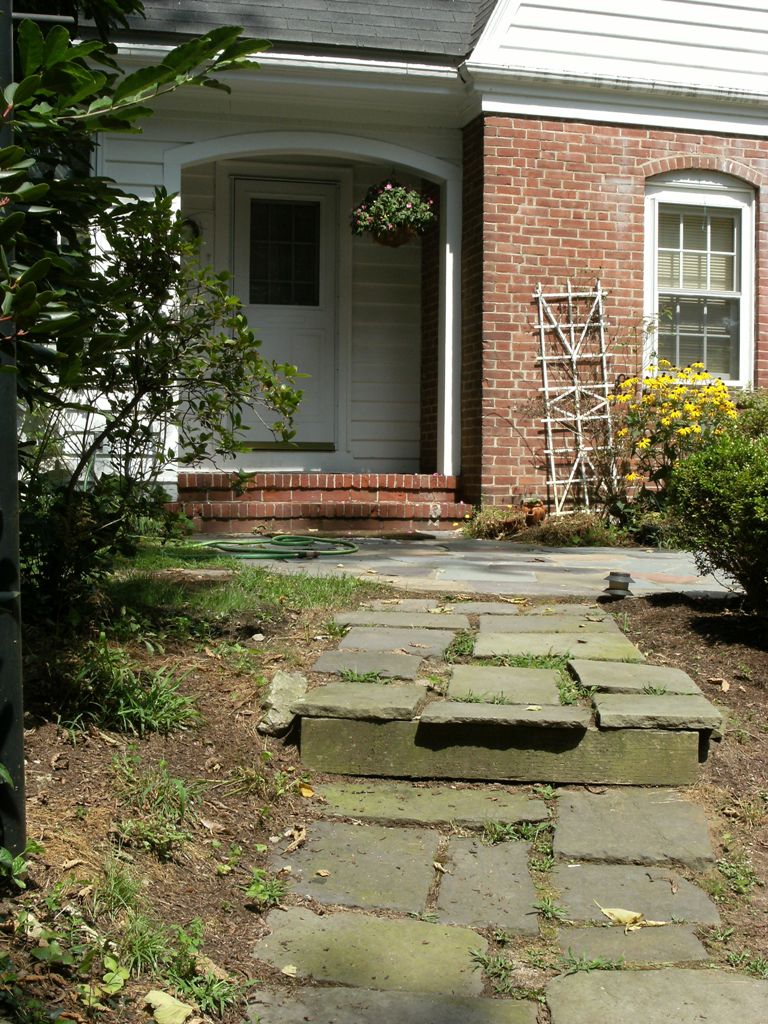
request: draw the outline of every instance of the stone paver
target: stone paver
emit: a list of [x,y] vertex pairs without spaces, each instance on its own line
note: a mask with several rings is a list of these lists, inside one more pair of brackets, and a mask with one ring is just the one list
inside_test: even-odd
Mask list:
[[709,955],[692,928],[675,925],[660,928],[646,928],[626,933],[622,927],[565,928],[558,933],[558,944],[563,954],[592,960],[601,957],[614,961],[622,960],[627,964],[680,964],[707,960]]
[[468,703],[452,701],[439,701],[430,704],[422,711],[421,722],[425,725],[436,725],[487,724],[497,726],[510,726],[559,729],[586,730],[591,722],[591,712],[586,708],[574,706],[544,705],[505,705],[486,703]]
[[718,924],[720,919],[716,907],[701,889],[670,871],[665,869],[618,865],[555,865],[552,875],[552,884],[560,893],[560,905],[564,907],[570,920],[606,922],[606,918],[595,903],[606,908],[619,908],[640,913],[648,920],[698,924]]
[[413,913],[422,913],[435,873],[434,864],[440,834],[432,830],[392,828],[370,825],[365,826],[320,821],[311,826],[306,843],[291,853],[272,852],[270,866],[274,872],[287,865],[291,867],[291,891],[311,897],[322,903],[369,908],[385,908]]
[[402,598],[397,600],[389,599],[376,600],[371,602],[371,608],[381,611],[410,611],[423,612],[438,607],[438,601],[435,599]]
[[351,651],[329,651],[322,654],[311,667],[312,672],[331,674],[341,674],[347,671],[363,675],[375,672],[383,678],[394,678],[412,680],[417,678],[422,655],[415,656],[410,654],[378,652]]
[[289,965],[296,966],[297,976],[355,987],[434,993],[443,996],[473,996],[481,994],[483,983],[481,972],[473,970],[471,950],[487,951],[487,941],[470,929],[438,925],[419,921],[382,919],[358,913],[344,912],[319,916],[303,908],[292,908],[286,911],[272,911],[265,922],[272,933],[255,947],[254,956],[280,969]]
[[388,610],[383,611],[359,609],[354,611],[338,613],[333,620],[340,625],[360,625],[430,629],[468,629],[470,624],[466,615],[449,612],[439,613]]
[[610,613],[596,604],[571,603],[563,602],[550,602],[530,606],[525,609],[525,616],[541,615],[553,617],[572,616],[583,616],[588,615],[593,618],[599,616],[610,617]]
[[255,992],[249,999],[248,1017],[253,1024],[303,1024],[309,1021],[319,1024],[409,1024],[536,1024],[536,1005],[526,1001],[461,998],[417,993],[389,992],[360,989],[316,988],[308,987],[287,992]]
[[622,862],[648,865],[677,862],[699,871],[708,868],[714,861],[705,815],[702,809],[673,790],[611,789],[601,794],[595,794],[560,791],[558,803],[558,818],[554,841],[554,852],[557,857],[580,861]]
[[569,667],[582,685],[607,693],[642,693],[646,688],[663,689],[669,694],[702,694],[701,690],[685,672],[677,668],[644,664],[631,664],[574,659],[568,662]]
[[361,650],[371,652],[392,652],[411,654],[421,657],[438,657],[442,656],[454,637],[454,633],[447,630],[394,628],[352,627],[339,644],[339,650]]
[[573,615],[558,617],[543,615],[521,615],[517,617],[505,617],[501,615],[480,615],[479,626],[481,633],[488,632],[517,634],[524,633],[532,634],[536,633],[547,634],[558,633],[612,634],[621,632],[613,619],[609,617],[595,617],[594,620]]
[[722,728],[722,713],[703,696],[666,694],[662,695],[605,693],[595,695],[593,699],[599,725],[603,729],[616,729],[620,728],[713,730],[717,732]]
[[394,684],[333,682],[310,691],[293,705],[293,711],[303,717],[346,718],[384,721],[393,720],[411,720],[426,694],[426,686],[408,683]]
[[486,700],[502,698],[517,704],[559,704],[558,674],[555,670],[462,665],[453,666],[447,692],[449,699],[470,696]]
[[378,783],[332,783],[317,788],[318,795],[326,801],[323,814],[388,822],[405,822],[425,824],[454,824],[464,827],[481,827],[489,820],[508,823],[544,821],[548,817],[547,808],[543,801],[529,798],[526,794],[490,789],[455,789],[448,786],[419,787],[410,783],[382,782]]
[[530,633],[514,634],[494,633],[480,633],[474,647],[474,657],[490,657],[508,655],[524,655],[541,656],[550,655],[576,657],[599,660],[630,662],[643,662],[646,658],[631,642],[621,635],[605,634],[578,635],[573,633],[547,634]]
[[630,971],[581,973],[556,979],[547,988],[547,999],[554,1024],[659,1024],[764,1024],[768,1018],[768,982],[750,979],[726,972],[671,968],[655,971]]
[[519,614],[519,607],[509,602],[479,601],[461,601],[450,604],[450,607],[458,612],[466,614],[489,615],[505,615],[509,616]]
[[537,897],[528,869],[528,858],[530,844],[522,842],[506,842],[495,845],[485,845],[478,840],[469,838],[451,838],[445,864],[447,872],[441,879],[437,903],[437,913],[442,922],[480,928],[497,927],[517,934],[538,935],[538,921],[534,905]]
[[270,682],[264,702],[266,712],[262,718],[257,728],[260,733],[268,735],[280,735],[288,729],[293,721],[294,715],[292,708],[293,704],[304,696],[307,690],[308,682],[304,675],[297,673],[289,673],[281,670],[275,673]]

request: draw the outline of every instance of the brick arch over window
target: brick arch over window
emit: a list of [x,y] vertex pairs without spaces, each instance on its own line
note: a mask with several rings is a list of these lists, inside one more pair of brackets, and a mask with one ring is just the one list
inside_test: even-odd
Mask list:
[[660,174],[685,170],[708,170],[723,173],[743,180],[758,188],[768,186],[768,177],[753,167],[727,157],[709,156],[703,155],[694,157],[690,154],[682,154],[677,156],[669,156],[649,162],[640,166],[639,171],[644,177],[649,178]]

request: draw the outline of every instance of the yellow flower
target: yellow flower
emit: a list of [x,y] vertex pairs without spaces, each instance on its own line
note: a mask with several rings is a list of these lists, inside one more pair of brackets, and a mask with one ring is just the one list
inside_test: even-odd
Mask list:
[[631,482],[640,478],[638,473],[634,472],[631,472],[624,477],[627,482]]
[[629,432],[628,428],[626,427],[621,427],[617,432],[616,436],[618,437],[622,437],[626,436]]
[[651,444],[651,438],[645,437],[638,441],[637,446],[638,450],[645,450],[649,448]]

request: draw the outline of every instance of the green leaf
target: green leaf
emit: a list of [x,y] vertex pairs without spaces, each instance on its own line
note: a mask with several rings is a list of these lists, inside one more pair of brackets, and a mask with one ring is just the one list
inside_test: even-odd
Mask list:
[[25,155],[25,150],[19,146],[10,146],[0,149],[0,166],[4,167],[8,167],[13,165]]
[[16,40],[21,61],[23,73],[28,75],[38,70],[42,64],[44,49],[44,40],[41,30],[33,20],[24,20],[18,27]]
[[113,100],[114,104],[125,102],[133,103],[142,101],[147,95],[155,90],[161,85],[171,80],[174,74],[171,70],[160,65],[160,66],[142,68],[124,78],[114,91]]
[[48,273],[52,262],[50,258],[45,257],[34,264],[26,270],[23,273],[19,278],[17,284],[19,287],[30,282],[37,282]]
[[40,87],[43,77],[39,74],[34,74],[26,77],[19,83],[15,89],[12,102],[16,106],[33,97]]
[[49,69],[59,64],[67,58],[70,45],[70,36],[66,29],[62,26],[56,25],[48,33],[45,39],[44,49],[42,61],[44,67]]
[[0,763],[0,782],[15,788],[15,785],[12,777],[8,769],[4,764]]
[[15,190],[13,194],[18,201],[25,203],[31,203],[47,194],[49,190],[48,184],[44,183],[34,184],[30,182],[26,182]]

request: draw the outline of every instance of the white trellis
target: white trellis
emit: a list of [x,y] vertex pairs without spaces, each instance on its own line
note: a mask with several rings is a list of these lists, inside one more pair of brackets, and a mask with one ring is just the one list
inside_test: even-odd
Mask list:
[[536,289],[540,350],[537,360],[541,364],[543,384],[545,444],[548,486],[555,514],[561,514],[576,505],[587,507],[592,503],[602,478],[596,464],[598,457],[604,453],[609,474],[615,473],[609,457],[613,442],[608,377],[609,356],[606,350],[604,296],[600,280],[591,291],[574,291],[569,280],[565,293],[545,294],[540,283]]

